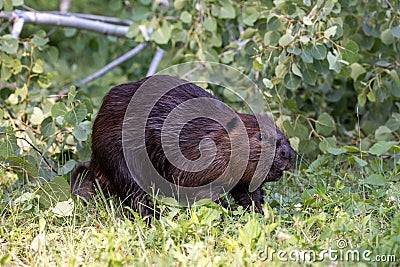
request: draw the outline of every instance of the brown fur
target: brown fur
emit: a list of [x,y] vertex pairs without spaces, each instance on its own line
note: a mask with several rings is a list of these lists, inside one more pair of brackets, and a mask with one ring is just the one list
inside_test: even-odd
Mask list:
[[[147,195],[138,185],[130,174],[124,158],[122,143],[122,126],[126,109],[132,97],[136,91],[148,78],[146,78],[138,82],[125,84],[114,87],[103,99],[103,103],[93,124],[92,141],[92,155],[90,163],[85,163],[77,168],[72,176],[71,185],[72,192],[85,198],[90,198],[95,192],[95,180],[103,191],[117,195],[136,211],[140,212],[144,216],[151,216],[153,212]],[[213,140],[217,148],[217,153],[215,159],[207,169],[197,172],[182,171],[171,164],[165,156],[161,144],[161,129],[167,115],[179,104],[190,99],[199,97],[216,98],[201,88],[188,82],[170,91],[158,101],[150,113],[146,126],[145,143],[148,154],[155,168],[165,178],[175,183],[174,179],[179,178],[179,185],[194,187],[207,184],[213,181],[223,173],[229,162],[231,150],[231,141],[225,128],[217,122],[208,118],[198,118],[191,121],[184,126],[180,135],[179,145],[183,155],[188,159],[194,160],[200,157],[199,145],[200,141],[206,138]],[[235,156],[235,160],[247,166],[245,171],[239,182],[230,192],[237,203],[247,208],[254,202],[256,212],[263,213],[261,206],[264,200],[264,194],[261,186],[253,192],[248,192],[248,187],[258,164],[262,167],[267,164],[259,160],[262,143],[266,140],[260,140],[260,127],[254,115],[238,114],[245,125],[250,144],[250,160],[240,155]],[[281,130],[277,127],[268,133],[263,133],[266,137],[276,133],[276,147],[274,161],[270,170],[263,170],[265,177],[263,183],[270,181],[277,181],[282,175],[283,171],[288,169],[291,165],[295,155],[287,139]],[[233,119],[227,126],[232,138],[244,138],[236,132],[237,122]],[[83,172],[88,173],[83,176]]]

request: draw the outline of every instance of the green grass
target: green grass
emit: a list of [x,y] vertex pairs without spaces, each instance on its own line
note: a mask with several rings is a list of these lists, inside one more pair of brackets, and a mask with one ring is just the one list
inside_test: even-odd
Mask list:
[[[380,169],[387,182],[379,186],[365,184],[365,177],[369,173],[362,173],[361,169],[347,163],[345,158],[329,158],[317,161],[304,168],[287,174],[279,181],[265,185],[268,204],[264,205],[265,216],[241,210],[229,211],[211,203],[205,206],[186,208],[179,208],[160,205],[165,216],[148,226],[138,216],[132,221],[124,217],[126,210],[116,198],[105,199],[100,197],[96,201],[85,205],[75,199],[73,212],[64,216],[53,209],[43,208],[38,200],[39,193],[37,185],[24,183],[11,189],[3,189],[0,205],[0,264],[11,266],[136,266],[150,265],[159,266],[224,266],[307,265],[307,261],[294,259],[297,255],[317,255],[317,259],[308,262],[315,266],[346,266],[356,264],[362,266],[397,266],[400,262],[400,183],[395,163],[392,167],[379,158],[368,161],[370,170]],[[351,258],[358,253],[360,261],[346,261],[346,254]],[[318,258],[325,251],[331,251],[331,257],[338,256],[336,260],[327,256]],[[386,257],[386,262],[375,262],[377,256]],[[65,208],[72,204],[63,203]]]

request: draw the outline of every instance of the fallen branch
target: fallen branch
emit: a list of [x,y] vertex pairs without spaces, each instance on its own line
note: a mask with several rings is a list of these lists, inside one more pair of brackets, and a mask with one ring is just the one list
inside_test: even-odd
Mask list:
[[119,18],[114,17],[110,17],[98,15],[89,14],[77,13],[68,13],[70,12],[65,13],[56,11],[47,11],[46,13],[52,14],[55,15],[61,15],[72,16],[86,19],[90,20],[94,20],[112,24],[119,25],[124,25],[128,26],[132,24],[132,21],[130,20],[123,20]]
[[[13,23],[12,37],[17,38],[19,36],[25,23],[39,25],[52,25],[64,27],[68,27],[96,32],[107,35],[111,35],[119,37],[126,37],[130,24],[133,22],[129,20],[123,20],[116,18],[88,14],[54,12],[41,12],[31,11],[15,10],[12,12],[0,12],[0,18],[7,19]],[[84,85],[100,77],[112,69],[133,57],[144,49],[147,45],[146,43],[142,43],[127,53],[108,64],[93,74],[78,82],[78,85]],[[158,66],[165,52],[165,51],[159,48],[156,52],[151,63],[146,76],[153,75],[156,71]],[[61,95],[66,92],[65,91],[61,93]]]
[[[85,15],[81,14],[67,13],[37,12],[29,11],[15,10],[12,12],[0,12],[0,18],[8,20],[15,23],[19,19],[23,19],[24,23],[39,25],[52,25],[64,27],[70,27],[83,30],[87,30],[107,35],[111,35],[119,37],[126,37],[126,33],[128,32],[129,26],[112,24],[101,21],[99,19],[106,20],[106,17],[88,15],[84,18]],[[108,19],[108,21],[117,21],[114,19]]]

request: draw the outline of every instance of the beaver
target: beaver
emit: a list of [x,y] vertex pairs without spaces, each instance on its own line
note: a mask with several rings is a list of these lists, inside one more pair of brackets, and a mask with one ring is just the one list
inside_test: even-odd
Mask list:
[[[92,134],[92,151],[91,160],[80,165],[75,169],[71,177],[71,190],[74,195],[80,196],[87,200],[96,194],[96,188],[100,188],[104,192],[117,195],[129,206],[144,217],[152,217],[155,212],[149,196],[139,185],[130,172],[124,156],[122,134],[125,114],[132,98],[139,88],[151,78],[159,80],[153,86],[161,86],[169,79],[178,79],[180,84],[162,96],[152,108],[147,119],[145,131],[145,144],[147,153],[154,167],[163,178],[173,183],[188,187],[195,187],[208,184],[221,176],[228,164],[231,157],[235,159],[236,155],[231,155],[232,138],[242,138],[236,130],[239,124],[237,119],[228,120],[228,124],[224,125],[210,118],[200,116],[184,123],[179,134],[179,149],[185,158],[196,161],[201,155],[199,146],[204,139],[212,140],[217,152],[211,164],[206,168],[199,171],[182,170],[173,164],[166,156],[163,149],[161,131],[168,114],[180,104],[192,99],[201,98],[218,99],[200,87],[190,82],[164,75],[147,77],[137,82],[118,85],[111,89],[105,96],[93,125]],[[254,203],[254,211],[263,214],[264,193],[262,186],[265,182],[278,181],[285,171],[290,169],[295,157],[295,152],[283,132],[273,122],[273,129],[263,133],[260,126],[267,117],[257,117],[251,114],[236,113],[245,126],[249,145],[249,154],[244,163],[239,159],[240,164],[245,164],[245,170],[238,181],[229,192],[237,204],[249,210]],[[260,159],[261,149],[268,136],[272,136],[275,143],[272,150],[273,162],[268,163],[265,159]],[[250,192],[249,187],[258,165],[262,171],[262,182],[254,191]],[[226,208],[226,202],[221,199],[214,200]]]

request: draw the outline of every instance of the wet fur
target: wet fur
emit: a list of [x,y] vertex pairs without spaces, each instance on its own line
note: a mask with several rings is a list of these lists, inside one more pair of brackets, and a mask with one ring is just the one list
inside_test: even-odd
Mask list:
[[[136,91],[147,78],[138,82],[125,84],[114,87],[103,99],[103,103],[93,124],[91,161],[78,166],[72,175],[71,184],[71,192],[88,200],[94,195],[96,186],[105,192],[118,195],[122,200],[134,210],[140,212],[143,217],[154,215],[153,205],[146,192],[139,187],[130,173],[124,158],[122,143],[122,126],[126,109],[132,97]],[[201,156],[198,148],[199,142],[205,138],[210,138],[215,142],[217,149],[216,159],[209,168],[199,172],[187,172],[176,168],[168,161],[163,152],[161,144],[161,134],[160,130],[166,117],[174,107],[187,100],[199,97],[216,98],[201,88],[188,82],[170,91],[159,100],[151,112],[146,125],[146,148],[153,165],[164,178],[174,182],[173,177],[179,177],[179,184],[185,186],[198,186],[210,183],[222,174],[229,162],[230,148],[231,144],[226,131],[219,123],[207,118],[201,118],[195,119],[186,124],[182,130],[179,144],[182,152],[185,157],[192,160]],[[246,208],[250,208],[254,202],[255,212],[263,213],[264,193],[262,189],[262,185],[253,192],[248,192],[248,187],[255,170],[257,164],[264,164],[259,162],[260,144],[259,138],[260,132],[258,123],[254,115],[238,114],[246,127],[248,137],[250,141],[250,157],[245,172],[239,182],[230,192],[235,201]],[[276,144],[275,158],[271,169],[265,171],[265,179],[263,184],[268,181],[277,181],[282,175],[283,170],[287,170],[293,159],[295,154],[283,132],[277,127],[270,134],[276,134],[277,139]],[[232,130],[234,136],[237,123],[233,120],[227,128]],[[282,157],[282,151],[286,152],[286,157]]]

